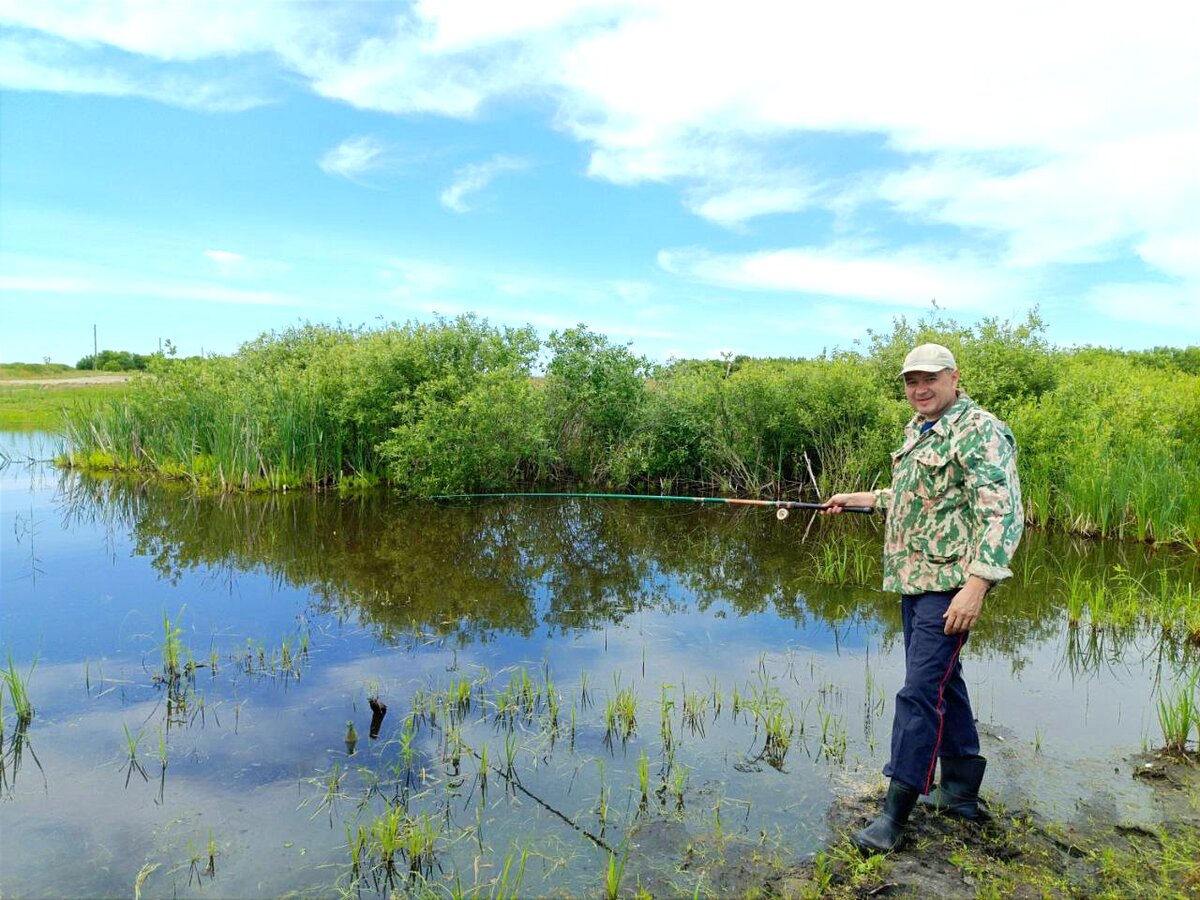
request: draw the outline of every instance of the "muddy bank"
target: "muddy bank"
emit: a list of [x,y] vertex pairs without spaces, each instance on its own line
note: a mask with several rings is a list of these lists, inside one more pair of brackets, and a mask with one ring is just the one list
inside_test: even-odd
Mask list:
[[[830,809],[829,822],[838,842],[803,865],[770,876],[748,894],[785,897],[932,897],[945,898],[1070,896],[1075,897],[1200,897],[1200,754],[1183,757],[1148,752],[1113,762],[1110,788],[1078,797],[1073,817],[1053,819],[1039,809],[1038,797],[984,790],[991,801],[988,821],[973,824],[918,807],[911,819],[905,844],[893,855],[864,858],[843,838],[875,817],[883,794],[879,786],[839,798]],[[1005,784],[1014,759],[1000,757],[998,783]],[[1026,758],[1019,765],[1037,765],[1036,758]],[[1136,797],[1138,804],[1122,803],[1124,797]]]

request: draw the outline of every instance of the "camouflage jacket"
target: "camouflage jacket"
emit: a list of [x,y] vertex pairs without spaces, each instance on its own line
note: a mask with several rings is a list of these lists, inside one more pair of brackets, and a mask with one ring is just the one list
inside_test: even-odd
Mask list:
[[893,453],[892,487],[875,491],[878,508],[886,512],[884,551],[884,591],[906,593],[955,590],[973,574],[995,583],[1012,576],[1009,565],[1023,531],[1023,510],[1017,470],[1015,439],[1006,425],[962,393],[927,432],[921,433],[922,416],[915,416],[906,427],[904,445]]

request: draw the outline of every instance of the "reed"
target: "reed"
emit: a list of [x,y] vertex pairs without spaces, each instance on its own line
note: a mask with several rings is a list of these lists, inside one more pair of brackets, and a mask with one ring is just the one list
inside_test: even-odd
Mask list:
[[622,847],[619,852],[609,852],[606,864],[604,886],[605,897],[609,900],[617,900],[620,895],[620,889],[624,874],[628,857],[628,851]]
[[[511,853],[506,855],[504,864],[492,887],[489,897],[493,900],[518,900],[521,896],[521,886],[529,853],[528,847],[524,847],[516,860]],[[512,870],[515,861],[517,870]]]
[[[169,682],[178,680],[184,672],[183,658],[184,652],[181,638],[182,630],[176,623],[172,622],[164,609],[163,616],[163,639],[160,649],[162,665],[162,676],[164,680]],[[177,620],[183,615],[181,609]]]
[[1159,722],[1167,751],[1180,754],[1187,753],[1192,731],[1196,730],[1196,747],[1200,750],[1200,696],[1197,689],[1200,684],[1200,666],[1193,671],[1191,676],[1160,697],[1157,704]]
[[795,730],[794,714],[779,704],[767,713],[764,720],[765,740],[763,753],[769,764],[776,769],[781,770],[791,744],[792,737]]
[[430,871],[434,863],[436,844],[441,832],[441,826],[434,823],[426,810],[420,817],[405,819],[405,851],[407,855],[411,872],[416,873]]
[[704,720],[709,698],[697,690],[693,692],[685,692],[683,703],[683,722],[691,731],[693,735],[698,734],[704,737]]
[[[615,695],[611,701],[611,722],[614,732],[620,736],[622,740],[627,740],[636,732],[638,701],[632,687],[621,687],[619,673],[614,673],[614,685]],[[606,708],[606,719],[610,713]]]
[[0,678],[7,689],[14,712],[18,731],[22,730],[30,724],[34,716],[35,711],[29,695],[29,683],[37,664],[36,657],[32,662],[28,671],[22,676],[13,660],[11,652],[7,656],[7,667],[0,672]]
[[642,803],[644,803],[648,800],[649,792],[649,762],[643,749],[640,754],[637,764],[637,773]]
[[136,735],[131,732],[127,724],[123,724],[128,760],[125,783],[127,789],[132,774],[136,771],[142,776],[144,781],[148,781],[148,776],[139,759],[141,741],[144,736],[145,729],[140,729]]

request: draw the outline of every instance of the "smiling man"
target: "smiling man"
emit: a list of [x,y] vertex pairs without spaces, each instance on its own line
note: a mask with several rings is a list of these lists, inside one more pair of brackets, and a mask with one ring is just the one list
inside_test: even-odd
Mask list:
[[[837,494],[829,499],[829,514],[848,506],[875,506],[887,512],[884,548],[884,589],[901,593],[906,663],[906,680],[896,699],[890,759],[883,771],[891,779],[882,814],[850,838],[864,852],[890,851],[899,846],[905,824],[920,795],[928,795],[923,802],[948,813],[973,819],[981,816],[978,795],[987,761],[980,755],[978,738],[959,655],[981,612],[985,595],[995,584],[1011,576],[1009,565],[1024,528],[1014,437],[1006,425],[959,390],[960,374],[951,351],[939,344],[922,344],[908,353],[901,372],[907,399],[916,414],[906,428],[903,446],[893,453],[892,487],[875,491]],[[935,766],[941,760],[941,784],[933,786]]]

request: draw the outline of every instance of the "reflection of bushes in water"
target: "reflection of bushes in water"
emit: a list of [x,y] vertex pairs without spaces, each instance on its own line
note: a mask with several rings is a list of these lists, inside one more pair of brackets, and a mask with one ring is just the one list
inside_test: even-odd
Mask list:
[[1152,573],[1137,576],[1119,562],[1107,571],[1077,562],[1061,566],[1055,593],[1061,598],[1070,628],[1124,632],[1144,628],[1160,634],[1164,640],[1185,642],[1200,647],[1200,597],[1187,567],[1160,566]]
[[[480,640],[497,631],[528,634],[540,626],[563,631],[620,622],[633,611],[684,606],[680,586],[702,612],[727,607],[739,616],[771,612],[798,625],[834,627],[835,637],[860,624],[879,630],[886,641],[900,632],[900,612],[897,597],[880,593],[875,585],[823,584],[813,563],[831,546],[852,545],[858,554],[879,553],[878,522],[818,519],[803,544],[804,523],[796,518],[785,525],[762,513],[642,502],[534,500],[477,502],[464,506],[402,501],[380,491],[345,497],[305,494],[199,497],[119,479],[96,480],[67,477],[67,517],[114,518],[132,529],[136,549],[170,580],[199,565],[227,573],[262,568],[286,583],[312,592],[321,611],[357,615],[372,623],[386,640],[397,640],[418,630]],[[1018,658],[1027,645],[1060,636],[1064,604],[1058,586],[1064,560],[1101,580],[1120,565],[1132,584],[1156,585],[1173,570],[1183,579],[1196,569],[1196,558],[1150,553],[1140,545],[1073,541],[1030,530],[1017,559],[1014,580],[989,596],[971,645]]]
[[[152,375],[137,380],[121,396],[72,413],[67,429],[71,464],[155,472],[219,490],[274,490],[301,485],[359,485],[386,479],[401,492],[417,495],[501,488],[519,484],[562,485],[578,483],[656,491],[681,488],[777,496],[809,488],[808,459],[824,492],[853,489],[887,481],[889,457],[909,412],[896,374],[906,349],[923,340],[939,340],[956,352],[967,391],[1009,422],[1018,440],[1027,517],[1071,532],[1163,541],[1200,541],[1200,383],[1195,352],[1063,351],[1048,346],[1036,315],[1017,325],[988,319],[970,328],[936,314],[912,325],[900,318],[889,333],[873,334],[865,352],[837,352],[814,359],[681,361],[658,367],[582,327],[552,334],[544,346],[531,328],[501,329],[473,317],[368,329],[310,325],[264,335],[231,357],[182,360],[155,358]],[[533,378],[535,361],[543,350],[548,358],[545,378]]]

